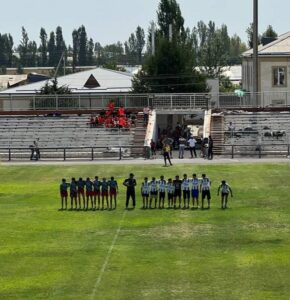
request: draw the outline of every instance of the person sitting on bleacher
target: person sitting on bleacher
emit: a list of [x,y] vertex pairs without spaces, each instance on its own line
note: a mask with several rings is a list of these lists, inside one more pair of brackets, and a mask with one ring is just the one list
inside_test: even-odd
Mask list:
[[118,116],[121,117],[125,116],[125,111],[123,106],[121,106],[118,110]]

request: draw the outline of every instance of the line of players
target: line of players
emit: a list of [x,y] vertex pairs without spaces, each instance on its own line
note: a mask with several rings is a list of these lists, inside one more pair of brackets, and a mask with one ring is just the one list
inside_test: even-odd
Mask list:
[[167,182],[162,175],[158,181],[154,176],[150,182],[149,182],[147,177],[145,177],[141,187],[141,191],[143,202],[143,208],[157,208],[157,201],[158,203],[158,208],[164,208],[165,197],[167,192],[168,208],[181,208],[183,198],[183,209],[190,209],[190,201],[192,198],[192,208],[199,208],[199,195],[201,192],[201,199],[202,203],[201,208],[204,209],[204,202],[207,198],[207,208],[210,208],[211,195],[210,190],[210,181],[206,174],[202,174],[202,178],[198,179],[196,174],[192,174],[192,178],[188,178],[186,173],[181,180],[178,175],[177,175],[173,181],[170,177]]
[[84,180],[81,178],[78,179],[72,178],[70,183],[66,183],[66,179],[62,179],[60,186],[61,205],[61,209],[67,209],[68,203],[68,189],[70,194],[71,204],[70,209],[81,209],[88,210],[90,205],[92,210],[101,209],[103,210],[105,207],[105,202],[107,210],[117,209],[118,182],[112,176],[109,181],[105,178],[102,178],[100,181],[97,175],[92,182],[89,177]]

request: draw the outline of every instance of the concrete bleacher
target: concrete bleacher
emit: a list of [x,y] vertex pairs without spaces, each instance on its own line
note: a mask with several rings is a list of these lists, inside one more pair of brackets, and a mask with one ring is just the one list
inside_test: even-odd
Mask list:
[[[109,129],[102,127],[98,127],[92,128],[87,124],[89,117],[85,116],[69,115],[71,116],[50,117],[40,116],[0,116],[0,159],[8,159],[7,149],[12,148],[11,152],[14,159],[19,158],[27,158],[30,154],[29,146],[32,145],[34,140],[39,139],[38,145],[41,150],[41,158],[63,158],[63,149],[56,148],[75,148],[66,150],[66,154],[67,158],[73,157],[78,158],[86,158],[91,157],[91,150],[89,147],[103,147],[94,149],[94,158],[101,157],[118,157],[119,153],[118,147],[122,146],[123,155],[130,156],[130,149],[123,146],[133,146],[134,128],[129,130]],[[87,149],[81,149],[84,147],[88,147]],[[46,150],[44,148],[52,148]]]
[[[262,155],[270,155],[283,154],[288,155],[288,150],[290,127],[290,112],[237,112],[233,111],[224,113],[225,144],[235,145],[235,154],[241,154],[244,152],[251,154],[255,154],[261,150]],[[234,132],[229,131],[230,121],[234,127]]]

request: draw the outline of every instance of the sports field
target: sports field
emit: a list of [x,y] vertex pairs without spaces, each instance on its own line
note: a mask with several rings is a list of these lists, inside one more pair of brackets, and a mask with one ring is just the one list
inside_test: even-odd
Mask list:
[[[0,166],[0,299],[188,299],[290,299],[290,163],[280,164],[192,165],[178,165],[168,168],[153,166],[124,165],[120,166],[107,165],[57,166]],[[115,176],[120,186],[130,172],[134,172],[138,185],[137,209],[124,211],[124,187],[120,189],[118,208],[114,211],[60,211],[59,184],[62,177]],[[139,188],[143,177],[165,175],[165,178],[194,173],[206,173],[211,180],[213,201],[211,210],[142,210]],[[234,191],[234,198],[230,198],[229,209],[222,211],[216,193],[217,187],[222,179],[227,179]]]

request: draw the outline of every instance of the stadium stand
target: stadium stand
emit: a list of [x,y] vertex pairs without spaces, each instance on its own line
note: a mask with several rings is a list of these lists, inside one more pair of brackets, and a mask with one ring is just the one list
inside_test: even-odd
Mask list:
[[[258,112],[236,111],[229,111],[212,115],[212,135],[219,138],[217,145],[221,150],[222,143],[226,145],[235,145],[235,154],[244,155],[245,153],[254,154],[261,150],[264,155],[278,154],[279,153],[288,155],[287,144],[289,144],[290,120],[290,112]],[[230,151],[230,146],[224,148],[224,152]],[[223,125],[224,131],[219,130]]]
[[[122,149],[123,155],[130,156],[130,146],[133,146],[134,136],[136,132],[140,132],[140,126],[133,127],[129,129],[112,129],[101,127],[92,128],[86,124],[89,118],[86,114],[83,116],[70,115],[66,116],[49,117],[45,116],[0,116],[0,155],[1,159],[7,159],[7,148],[23,148],[20,150],[13,150],[13,157],[17,159],[25,158],[29,157],[29,147],[35,139],[39,139],[39,148],[51,148],[49,151],[42,151],[41,158],[61,158],[64,150],[52,148],[66,148],[97,147],[103,147],[103,149],[96,149],[94,153],[95,157],[108,157],[115,156],[119,151],[119,146],[128,146]],[[77,158],[88,157],[88,153],[91,149],[67,149],[67,157],[73,156]]]

